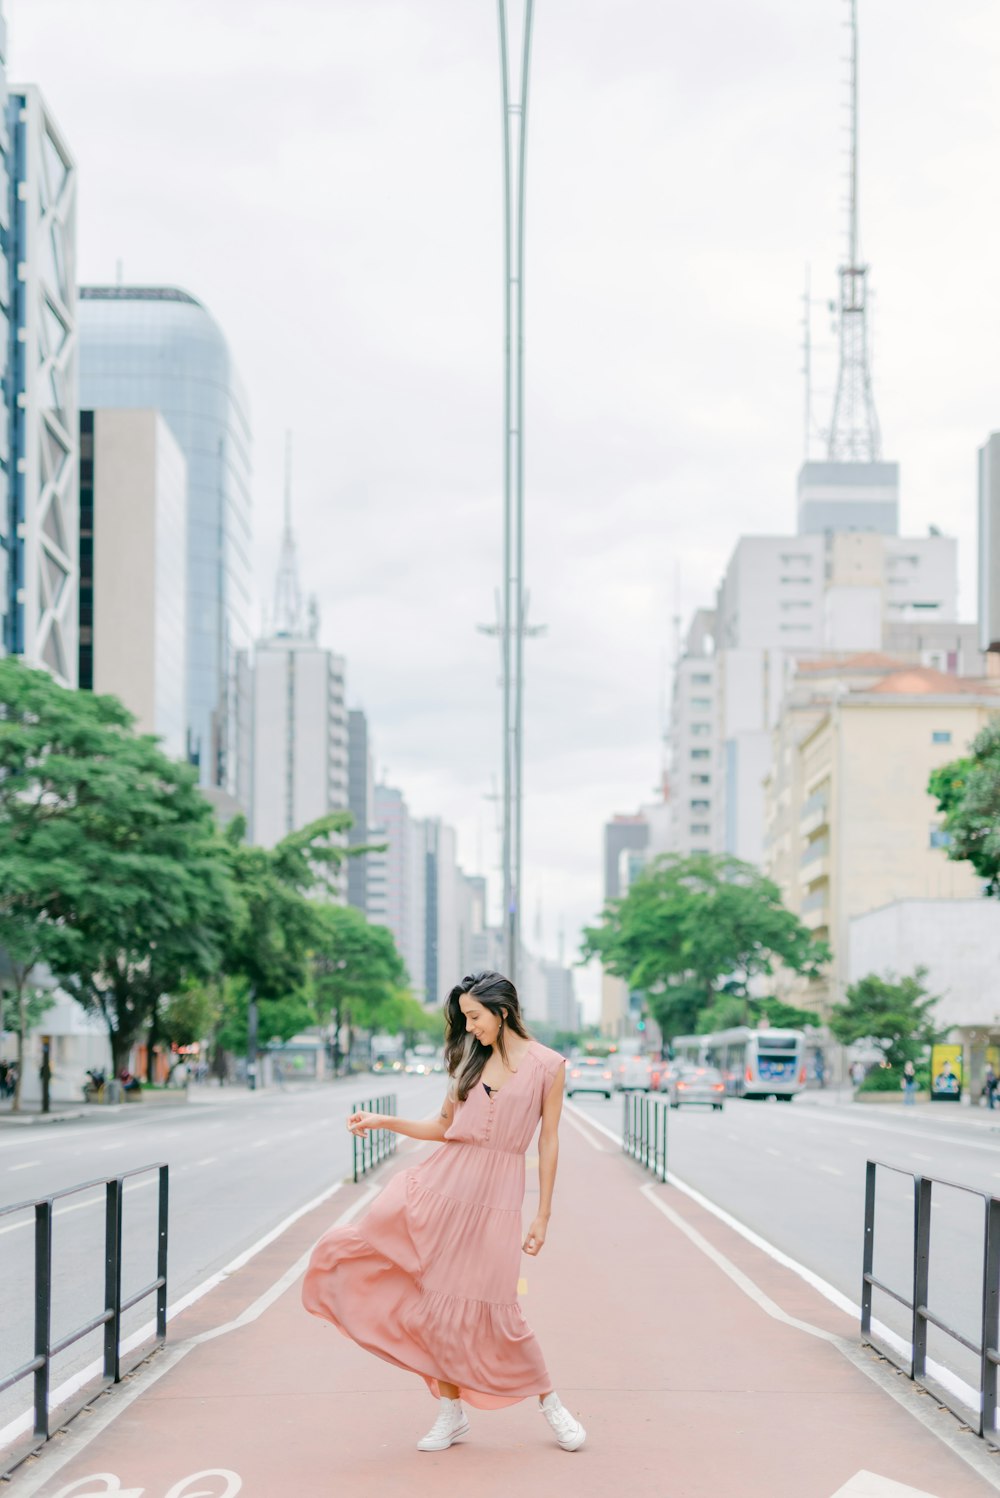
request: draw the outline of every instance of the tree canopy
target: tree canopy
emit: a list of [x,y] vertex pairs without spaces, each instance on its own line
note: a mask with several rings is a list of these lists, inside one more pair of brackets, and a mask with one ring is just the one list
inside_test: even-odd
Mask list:
[[32,927],[41,941],[39,953],[63,986],[87,1009],[101,1013],[106,1023],[117,1069],[161,999],[189,975],[210,972],[219,964],[226,933],[235,916],[232,886],[211,808],[197,788],[195,770],[164,755],[152,737],[134,734],[131,714],[114,698],[63,689],[46,674],[9,659],[0,661],[0,886],[5,914]]
[[816,941],[798,918],[784,907],[777,886],[754,867],[728,856],[669,854],[654,859],[620,899],[608,903],[597,925],[584,930],[582,959],[599,958],[605,968],[645,995],[656,1019],[667,1038],[696,1030],[700,1014],[725,995],[746,1000],[752,980],[782,968],[815,977],[829,957],[827,947]]
[[924,1049],[938,1037],[933,1018],[933,1010],[937,1000],[925,987],[926,969],[918,967],[913,974],[899,979],[870,974],[847,988],[845,999],[833,1008],[830,1018],[830,1028],[836,1039],[846,1045],[862,1040],[870,1040],[881,1049],[887,1063],[895,1069],[901,1069],[908,1060],[916,1063]]
[[951,836],[947,856],[954,861],[967,861],[985,882],[989,896],[1000,896],[1000,717],[998,713],[980,732],[971,743],[969,756],[952,761],[932,772],[928,786],[929,793],[936,799],[945,831]]

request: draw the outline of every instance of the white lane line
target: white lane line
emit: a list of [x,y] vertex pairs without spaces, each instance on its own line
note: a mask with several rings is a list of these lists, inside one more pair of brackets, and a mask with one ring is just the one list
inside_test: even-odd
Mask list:
[[195,1165],[199,1167],[208,1165],[216,1162],[218,1157],[210,1156],[211,1157],[206,1157],[196,1162]]
[[839,1177],[843,1177],[845,1173],[843,1170],[837,1167],[825,1164],[820,1164],[819,1169],[824,1172]]
[[118,1140],[102,1146],[101,1147],[101,1152],[106,1152],[124,1147],[131,1141],[123,1140]]
[[[46,1448],[18,1487],[20,1498],[33,1498],[58,1473],[194,1347],[252,1323],[293,1285],[307,1264],[311,1249],[299,1258],[272,1286],[232,1321],[168,1348],[130,1377],[127,1385],[121,1385],[118,1398],[93,1407],[86,1421],[78,1421],[69,1427],[58,1443]],[[340,1182],[293,1214],[249,1250],[168,1311],[168,1319],[249,1260],[301,1217],[340,1190],[344,1183]],[[97,1362],[52,1393],[52,1405],[66,1399],[102,1367]],[[343,1226],[362,1210],[381,1188],[373,1184],[331,1226]],[[0,1432],[0,1449],[30,1427],[32,1420],[30,1413]],[[151,1335],[153,1322],[123,1343],[123,1351]]]
[[772,1156],[780,1158],[781,1156],[781,1152],[774,1148],[770,1147],[766,1147],[765,1152]]
[[911,1151],[911,1158],[924,1162],[931,1162],[934,1158],[929,1155],[917,1152]]
[[34,1167],[41,1163],[38,1161],[29,1161],[8,1167],[10,1172],[18,1171]]
[[600,1152],[607,1152],[605,1145],[597,1140],[593,1135],[583,1124],[567,1114],[566,1121],[580,1133],[593,1148]]
[[263,1147],[272,1142],[270,1139],[263,1139],[255,1142],[251,1145],[251,1148],[258,1149]]
[[741,1142],[740,1136],[735,1133],[728,1133],[726,1137],[733,1142]]

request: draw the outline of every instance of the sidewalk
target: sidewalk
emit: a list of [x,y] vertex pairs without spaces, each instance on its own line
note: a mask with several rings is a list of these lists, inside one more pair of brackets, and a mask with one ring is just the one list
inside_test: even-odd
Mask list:
[[795,1107],[809,1106],[840,1111],[852,1110],[858,1118],[869,1116],[874,1120],[883,1117],[894,1118],[900,1116],[925,1123],[944,1124],[956,1124],[1000,1133],[1000,1106],[992,1110],[978,1104],[920,1101],[908,1106],[901,1101],[866,1103],[856,1101],[853,1088],[832,1088],[821,1090],[810,1089],[799,1094],[795,1101]]
[[[307,1215],[215,1291],[172,1323],[169,1348],[68,1427],[9,1487],[15,1498],[77,1498],[109,1492],[152,1498],[189,1492],[229,1498],[420,1498],[460,1492],[482,1498],[625,1498],[900,1498],[912,1492],[939,1498],[985,1498],[1000,1487],[1000,1460],[872,1356],[857,1349],[856,1326],[804,1282],[671,1187],[657,1184],[570,1108],[564,1124],[555,1216],[542,1257],[524,1261],[523,1302],[565,1402],[584,1419],[590,1437],[579,1454],[559,1451],[531,1400],[497,1413],[471,1411],[472,1437],[443,1454],[418,1454],[413,1447],[436,1413],[422,1381],[361,1352],[334,1329],[307,1317],[299,1306],[299,1280],[310,1245],[331,1222],[363,1207],[392,1171],[413,1163],[418,1153],[408,1146],[367,1185],[346,1185],[321,1208]],[[926,1410],[941,1439],[904,1404]],[[529,1169],[528,1220],[538,1173]]]

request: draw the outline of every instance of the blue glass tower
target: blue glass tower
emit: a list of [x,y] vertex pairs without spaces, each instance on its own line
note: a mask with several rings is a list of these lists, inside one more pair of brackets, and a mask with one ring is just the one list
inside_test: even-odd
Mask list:
[[160,411],[185,455],[188,472],[187,637],[187,733],[189,757],[200,766],[201,784],[225,789],[245,804],[249,747],[240,728],[242,682],[251,639],[251,542],[250,431],[246,398],[221,329],[203,305],[187,293],[172,287],[81,287],[78,307],[80,331],[80,402],[82,409],[151,408]]

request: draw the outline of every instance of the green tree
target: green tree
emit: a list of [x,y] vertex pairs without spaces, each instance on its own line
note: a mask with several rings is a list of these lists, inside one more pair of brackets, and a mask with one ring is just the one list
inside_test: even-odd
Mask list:
[[608,904],[597,925],[584,930],[582,960],[598,957],[606,969],[624,980],[633,991],[643,992],[666,1038],[696,1030],[699,1015],[723,994],[746,1001],[752,980],[780,968],[815,977],[829,957],[828,951],[782,903],[778,887],[752,866],[730,857],[664,855],[654,860],[633,883],[625,896]]
[[195,771],[164,756],[152,737],[133,734],[131,714],[114,698],[60,688],[48,675],[8,658],[0,662],[0,888],[16,890],[16,915],[37,925],[44,938],[45,959],[59,982],[87,1009],[101,1014],[107,1026],[116,1071],[164,998],[189,976],[214,971],[235,911],[225,855],[209,804],[197,789]]
[[881,1049],[888,1065],[900,1071],[907,1061],[917,1062],[926,1047],[934,1042],[938,1033],[932,1017],[937,998],[929,994],[924,984],[927,970],[919,966],[912,975],[897,979],[870,974],[847,988],[844,1001],[834,1006],[830,1018],[830,1029],[837,1040],[846,1045],[862,1040],[870,1040]]
[[951,762],[932,772],[928,786],[929,793],[936,799],[944,828],[951,837],[947,856],[954,861],[967,861],[985,882],[989,896],[1000,896],[1000,718],[999,714],[992,718],[973,740],[968,756]]
[[311,955],[313,996],[317,1014],[322,1023],[332,1023],[335,1037],[335,1066],[339,1065],[338,1045],[341,1028],[406,1029],[405,1022],[396,1026],[384,1024],[396,1004],[396,1017],[416,1019],[412,1011],[399,1009],[399,992],[406,987],[406,969],[389,929],[369,923],[361,912],[352,907],[327,904],[318,907]]

